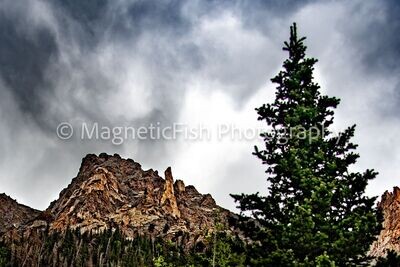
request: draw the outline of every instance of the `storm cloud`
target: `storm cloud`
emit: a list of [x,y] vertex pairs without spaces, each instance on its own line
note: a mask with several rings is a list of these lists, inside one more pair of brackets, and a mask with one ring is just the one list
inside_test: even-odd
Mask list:
[[115,145],[106,140],[80,140],[76,134],[69,140],[60,140],[55,131],[60,122],[67,122],[77,128],[83,122],[111,127],[124,126],[138,127],[158,123],[165,125],[180,123],[194,127],[201,125],[213,130],[223,124],[240,129],[260,127],[254,108],[273,100],[274,87],[269,81],[279,70],[286,55],[281,49],[283,41],[288,38],[289,27],[294,21],[298,23],[300,34],[307,36],[308,55],[319,59],[316,69],[316,78],[325,93],[343,99],[337,111],[335,127],[338,131],[351,124],[357,124],[355,141],[360,145],[358,151],[361,157],[356,169],[374,168],[381,173],[368,189],[368,194],[377,195],[399,183],[399,142],[397,136],[399,129],[400,71],[400,4],[396,0],[374,1],[279,1],[275,0],[237,1],[143,1],[135,0],[47,1],[41,0],[20,2],[5,0],[0,4],[0,177],[0,189],[25,204],[44,209],[70,181],[76,174],[82,157],[88,153],[118,153],[139,162],[146,168],[155,168],[162,172],[168,166],[172,166],[174,177],[196,186],[202,193],[211,193],[222,206],[231,208],[235,206],[228,193],[266,191],[264,168],[251,152],[257,141],[232,139],[199,141],[179,140],[129,140],[120,145]]

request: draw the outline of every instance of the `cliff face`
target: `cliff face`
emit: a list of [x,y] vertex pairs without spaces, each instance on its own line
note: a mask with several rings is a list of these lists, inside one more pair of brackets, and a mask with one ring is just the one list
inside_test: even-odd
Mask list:
[[[34,264],[51,259],[52,263],[61,264],[63,259],[57,251],[59,244],[55,243],[47,259],[43,259],[43,247],[48,244],[49,236],[55,233],[64,233],[71,230],[77,232],[81,235],[88,234],[100,234],[110,230],[118,229],[125,238],[132,240],[140,236],[145,236],[152,239],[159,238],[172,241],[187,249],[194,248],[196,244],[201,243],[206,235],[214,229],[216,214],[218,214],[218,221],[227,223],[228,219],[233,215],[228,211],[217,206],[213,198],[209,195],[200,194],[193,186],[187,186],[180,180],[174,182],[171,167],[166,170],[164,180],[156,171],[150,170],[144,171],[139,164],[130,159],[123,159],[118,155],[111,156],[104,154],[99,155],[88,155],[83,159],[78,175],[72,181],[60,194],[58,199],[51,203],[49,207],[42,212],[33,211],[31,217],[20,215],[33,220],[13,220],[20,222],[18,226],[7,232],[0,238],[7,244],[12,244],[14,248],[13,253],[17,263]],[[28,239],[31,245],[29,247],[23,245]],[[14,221],[9,220],[4,224],[8,225]]]
[[[159,176],[157,172],[152,170],[144,171],[139,164],[131,160],[122,159],[117,155],[112,156],[101,154],[100,156],[90,155],[84,158],[78,176],[74,178],[70,185],[60,193],[59,199],[52,203],[46,212],[54,217],[48,224],[51,230],[63,231],[68,228],[79,229],[82,233],[86,231],[99,232],[116,225],[122,229],[127,236],[131,237],[138,233],[148,233],[148,229],[151,225],[153,235],[170,234],[180,231],[198,234],[202,231],[212,228],[215,210],[219,210],[224,216],[230,213],[217,206],[210,195],[202,195],[192,186],[185,186],[182,181],[174,182],[170,167],[165,172],[165,179]],[[166,226],[169,230],[165,231]]]
[[4,194],[0,194],[0,234],[3,233],[11,228],[17,228],[22,225],[35,218],[39,213],[39,211],[35,210],[24,205],[20,204],[15,200],[3,193]]
[[400,188],[394,186],[393,192],[389,192],[387,191],[382,195],[381,200],[378,204],[378,207],[382,210],[383,214],[383,228],[378,238],[371,247],[370,254],[372,256],[384,256],[387,250],[393,250],[400,253]]

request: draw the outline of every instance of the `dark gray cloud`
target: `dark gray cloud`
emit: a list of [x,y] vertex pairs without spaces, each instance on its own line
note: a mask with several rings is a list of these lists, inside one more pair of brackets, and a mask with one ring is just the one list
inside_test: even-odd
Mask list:
[[[281,49],[282,42],[287,38],[289,25],[294,21],[299,22],[300,32],[308,36],[309,54],[320,59],[317,69],[324,91],[344,99],[338,114],[338,128],[355,122],[359,123],[362,162],[360,168],[375,162],[384,177],[375,183],[380,184],[373,193],[378,193],[392,183],[389,179],[400,173],[379,159],[390,153],[395,166],[396,154],[390,142],[397,128],[399,95],[399,16],[400,6],[396,0],[388,0],[377,3],[373,1],[241,1],[208,0],[204,1],[155,1],[103,0],[29,1],[25,3],[6,0],[0,4],[0,147],[2,152],[0,159],[0,189],[35,207],[44,208],[70,180],[77,172],[81,159],[86,153],[115,152],[142,162],[144,166],[162,169],[169,165],[176,166],[176,174],[188,183],[194,183],[201,191],[211,191],[224,206],[233,207],[228,192],[253,191],[264,183],[263,167],[250,155],[252,142],[238,143],[195,143],[181,141],[133,141],[116,146],[107,141],[74,139],[66,141],[58,140],[55,130],[59,123],[66,121],[76,126],[84,122],[110,126],[139,126],[159,122],[164,125],[182,121],[188,124],[205,123],[212,127],[225,122],[236,123],[240,128],[256,125],[256,116],[253,109],[273,96],[273,87],[267,82],[278,70],[285,56]],[[383,121],[394,128],[383,137],[377,123]],[[225,155],[235,155],[228,159]]]
[[[379,71],[385,74],[399,74],[400,63],[398,59],[400,58],[400,37],[398,33],[400,32],[400,2],[393,0],[387,0],[383,6],[383,10],[377,11],[377,19],[367,25],[360,31],[354,31],[352,35],[355,40],[358,44],[360,50],[364,54],[363,59],[363,66],[373,73]],[[357,12],[361,9],[362,11],[362,4],[360,3],[352,12]]]
[[0,9],[0,29],[1,33],[0,38],[0,56],[1,76],[6,86],[9,87],[18,105],[22,112],[29,114],[40,123],[40,118],[34,115],[43,112],[43,103],[41,97],[43,90],[50,90],[45,84],[45,76],[46,68],[57,52],[57,46],[53,35],[44,25],[34,25],[29,22],[31,18],[27,13],[24,6],[19,4],[5,1]]

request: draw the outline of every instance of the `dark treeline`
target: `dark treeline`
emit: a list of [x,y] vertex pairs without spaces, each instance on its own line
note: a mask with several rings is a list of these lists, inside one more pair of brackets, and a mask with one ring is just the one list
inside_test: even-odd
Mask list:
[[30,246],[30,240],[21,240],[17,243],[6,244],[0,243],[0,267],[25,266],[112,266],[143,267],[153,266],[157,267],[182,266],[247,266],[246,261],[244,243],[238,238],[230,235],[226,232],[221,230],[207,235],[192,248],[185,248],[172,241],[159,238],[152,238],[144,236],[138,236],[133,239],[129,239],[117,228],[95,234],[88,232],[81,234],[79,230],[73,230],[69,229],[63,233],[56,232],[52,233],[46,231],[41,233],[40,244],[31,244],[33,249],[26,249],[21,253],[12,248]]

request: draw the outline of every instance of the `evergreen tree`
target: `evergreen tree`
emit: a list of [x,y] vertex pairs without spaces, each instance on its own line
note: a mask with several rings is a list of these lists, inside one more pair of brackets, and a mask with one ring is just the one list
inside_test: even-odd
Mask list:
[[[377,198],[365,196],[365,189],[369,181],[378,174],[371,169],[362,173],[349,171],[349,167],[360,157],[354,151],[358,145],[351,142],[355,129],[355,124],[336,136],[329,129],[333,122],[334,109],[339,105],[339,99],[322,95],[318,84],[313,81],[313,72],[316,59],[306,57],[305,37],[298,39],[296,25],[290,27],[290,41],[284,43],[283,50],[288,52],[289,58],[284,61],[282,70],[271,81],[277,85],[275,102],[257,107],[258,120],[265,121],[268,127],[262,135],[266,146],[262,149],[255,148],[254,154],[267,166],[268,193],[265,197],[258,194],[243,195],[232,195],[239,204],[245,222],[243,229],[253,241],[250,257],[252,266],[350,266],[367,264],[368,260],[366,253],[380,228],[380,220],[373,202]],[[252,214],[248,219],[243,214]]]
[[11,259],[11,255],[9,248],[6,247],[1,241],[0,244],[0,267],[4,267],[9,266]]

